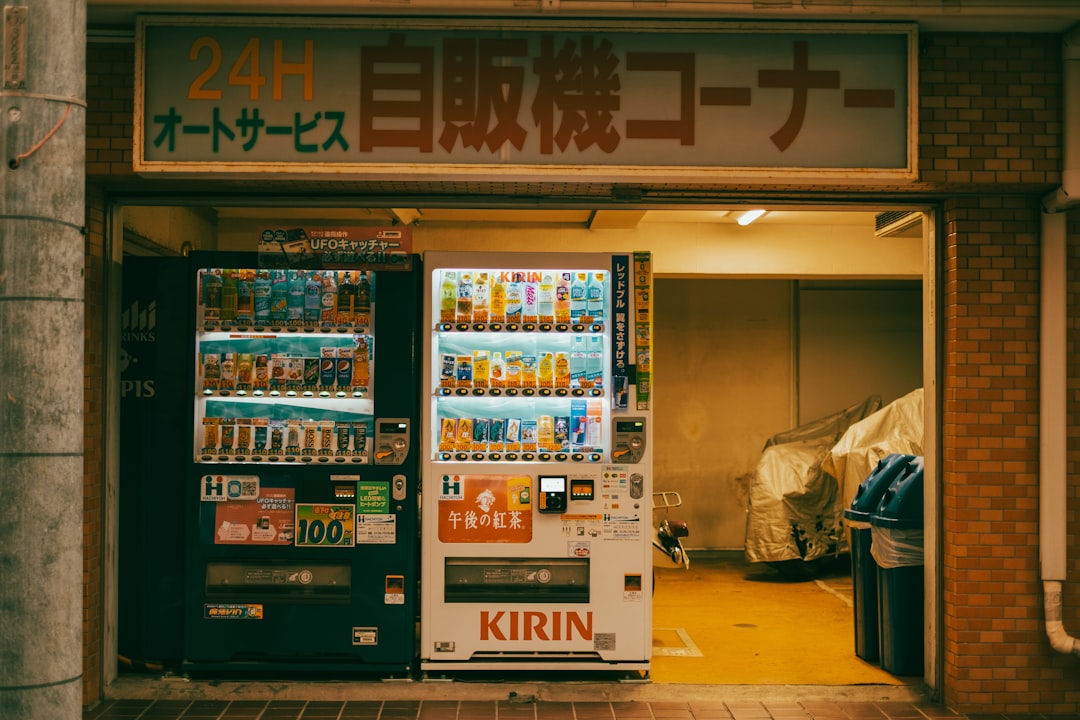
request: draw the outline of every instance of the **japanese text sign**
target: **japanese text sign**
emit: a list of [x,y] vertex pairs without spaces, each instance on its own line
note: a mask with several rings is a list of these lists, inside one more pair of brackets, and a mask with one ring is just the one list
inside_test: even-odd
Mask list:
[[529,543],[532,538],[532,478],[527,476],[487,475],[445,475],[440,479],[441,490],[438,497],[438,539],[444,543]]
[[649,172],[715,181],[717,176],[835,178],[852,176],[897,179],[915,178],[915,26],[852,24],[822,26],[608,22],[587,24],[495,21],[428,22],[340,21],[331,24],[194,18],[144,18],[139,21],[135,155],[136,172],[391,174],[445,178],[448,172],[496,177],[582,177],[627,177]]

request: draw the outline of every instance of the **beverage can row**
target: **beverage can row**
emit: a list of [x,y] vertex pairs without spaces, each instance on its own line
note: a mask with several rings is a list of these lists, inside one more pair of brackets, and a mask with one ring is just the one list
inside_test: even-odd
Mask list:
[[273,458],[331,457],[366,459],[369,453],[369,423],[364,421],[305,420],[293,419],[207,417],[203,419],[203,441],[200,451],[203,456],[245,458],[249,456]]
[[260,354],[238,352],[200,353],[200,367],[203,390],[267,390],[304,387],[321,389],[367,387],[370,381],[370,347],[366,338],[360,337],[356,347],[322,347],[318,357],[308,357],[280,353]]
[[440,354],[439,386],[446,388],[476,387],[481,388],[599,388],[603,386],[603,337],[598,336],[573,336],[570,352],[541,350],[529,355],[521,350],[491,351],[484,349],[475,349],[470,352]]
[[601,400],[571,400],[569,415],[554,415],[542,414],[529,418],[507,417],[440,417],[438,450],[443,451],[472,452],[493,452],[582,451],[600,448],[603,442],[602,409]]

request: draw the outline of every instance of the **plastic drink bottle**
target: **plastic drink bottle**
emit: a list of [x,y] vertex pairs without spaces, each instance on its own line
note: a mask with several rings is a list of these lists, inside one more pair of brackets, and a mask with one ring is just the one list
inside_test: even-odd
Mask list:
[[586,345],[585,376],[586,380],[594,387],[600,387],[602,384],[603,372],[603,338],[598,335],[592,335],[588,337]]
[[221,292],[221,320],[224,322],[234,322],[236,319],[237,307],[237,271],[234,269],[225,269],[223,272]]
[[204,312],[204,321],[211,322],[216,322],[220,320],[221,306],[222,282],[221,275],[213,270],[205,270],[202,275],[202,281]]
[[587,273],[574,271],[570,287],[570,315],[572,323],[578,321],[585,315],[587,299]]
[[536,322],[538,317],[538,283],[527,281],[523,283],[522,318],[524,322]]
[[602,320],[604,313],[604,272],[594,272],[589,275],[588,284],[586,290],[586,314],[591,317],[594,322]]
[[490,379],[493,387],[503,387],[506,383],[506,370],[504,358],[501,352],[496,351],[492,353],[490,364]]
[[489,276],[488,272],[477,272],[473,288],[473,322],[484,323],[488,322],[490,293]]
[[514,272],[511,281],[507,286],[506,299],[506,320],[508,323],[513,322],[520,322],[523,308],[523,296],[524,290],[523,285],[524,275],[519,272]]
[[571,343],[571,349],[569,361],[569,371],[570,385],[574,387],[582,387],[582,384],[586,377],[586,355],[585,338],[580,335],[573,335]]
[[440,320],[443,322],[453,322],[456,316],[457,296],[457,273],[454,271],[443,271],[443,275],[440,290]]
[[537,301],[537,313],[539,322],[554,322],[555,312],[555,290],[554,279],[551,273],[544,273],[538,288]]
[[371,310],[372,296],[372,292],[370,282],[368,278],[367,272],[361,272],[357,285],[356,306],[356,314],[370,314]]
[[341,279],[338,287],[336,309],[336,323],[344,325],[348,325],[354,323],[354,317],[357,292],[357,287],[352,278],[352,273],[348,271],[343,271],[341,275]]
[[287,277],[284,271],[278,270],[274,270],[271,275],[270,308],[270,318],[272,322],[285,323],[288,319],[288,301],[289,289]]
[[292,323],[301,323],[304,317],[305,301],[305,280],[303,271],[299,270],[290,271],[288,287],[287,306],[288,320]]
[[255,275],[253,287],[253,315],[255,323],[265,323],[270,320],[271,298],[271,280],[269,271],[264,269],[259,269]]
[[324,325],[333,325],[336,321],[336,309],[337,293],[338,289],[335,280],[335,273],[331,271],[323,271],[322,277],[320,319],[320,323]]
[[305,284],[304,313],[303,318],[306,323],[316,323],[320,320],[322,301],[322,288],[321,277],[317,272],[312,272],[306,277]]
[[254,274],[251,269],[241,269],[236,272],[237,278],[237,311],[236,318],[239,323],[251,323],[254,317],[253,294],[253,288]]
[[555,321],[560,323],[569,322],[571,318],[570,299],[570,295],[571,273],[567,272],[558,272],[557,282],[555,290]]
[[457,292],[457,297],[456,318],[458,322],[472,322],[472,294],[473,290],[472,273],[468,271],[463,271],[459,277]]
[[495,273],[492,280],[490,293],[489,314],[489,318],[490,322],[506,322],[506,314],[507,288],[501,277],[501,273]]

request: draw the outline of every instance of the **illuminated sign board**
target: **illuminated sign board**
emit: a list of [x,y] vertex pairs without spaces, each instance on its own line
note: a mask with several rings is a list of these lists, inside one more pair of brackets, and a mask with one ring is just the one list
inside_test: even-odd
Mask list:
[[916,174],[915,27],[895,24],[759,25],[694,22],[673,23],[504,21],[268,20],[146,17],[138,22],[135,164],[136,172],[346,174],[443,179],[459,173],[466,177],[611,179],[650,174],[713,181],[723,177],[914,180]]

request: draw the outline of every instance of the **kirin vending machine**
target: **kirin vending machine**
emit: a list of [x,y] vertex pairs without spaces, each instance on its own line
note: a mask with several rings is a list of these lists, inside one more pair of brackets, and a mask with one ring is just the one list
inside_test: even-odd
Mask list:
[[651,273],[649,255],[429,253],[425,254],[424,310],[423,461],[421,668],[424,672],[497,668],[649,671],[651,652]]
[[416,339],[420,295],[418,258],[396,258],[397,266],[387,269],[331,263],[311,252],[296,258],[283,250],[280,256],[193,253],[194,326],[190,360],[193,418],[187,491],[188,515],[183,669],[190,671],[220,670],[357,671],[392,675],[412,672],[416,659],[415,632],[418,597],[419,450]]

